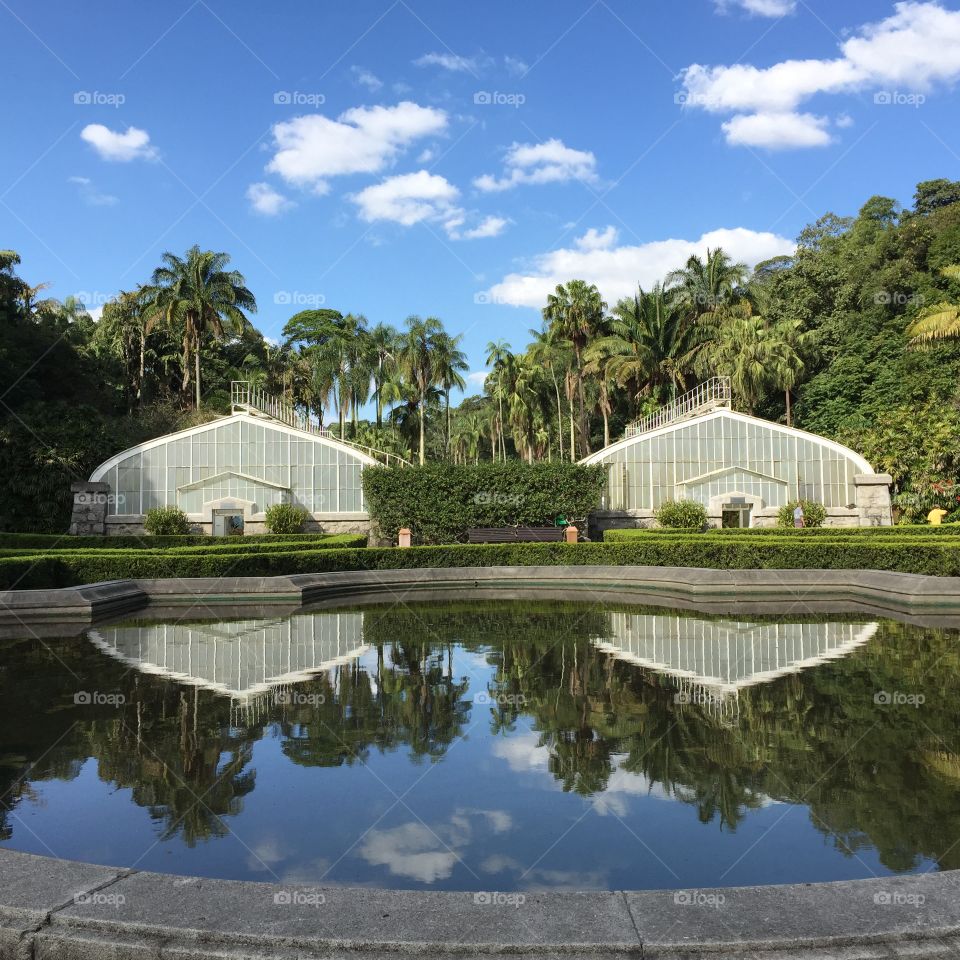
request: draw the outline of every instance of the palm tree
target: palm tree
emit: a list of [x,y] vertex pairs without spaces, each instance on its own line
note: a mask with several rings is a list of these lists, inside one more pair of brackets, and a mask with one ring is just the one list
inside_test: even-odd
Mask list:
[[[922,310],[906,331],[911,348],[927,347],[935,341],[960,338],[960,304],[948,301],[943,301]],[[941,269],[940,274],[949,279],[960,279],[960,265],[952,265]]]
[[589,285],[581,280],[571,280],[565,285],[559,284],[553,294],[548,295],[547,304],[542,310],[543,319],[547,324],[556,328],[558,333],[573,344],[575,363],[575,372],[579,409],[579,428],[582,450],[590,452],[589,435],[586,420],[584,391],[582,354],[587,343],[602,331],[607,306],[595,285]]
[[436,387],[439,378],[436,361],[444,339],[447,335],[440,320],[433,317],[423,318],[412,316],[406,320],[407,330],[401,336],[399,355],[399,365],[403,375],[415,392],[419,425],[419,465],[425,464],[425,425],[427,400],[431,389]]
[[106,303],[95,333],[96,339],[107,344],[108,348],[123,362],[127,381],[130,385],[128,396],[132,396],[138,406],[143,404],[146,361],[147,324],[151,309],[148,291],[142,286],[133,291],[120,291],[116,298]]
[[190,359],[193,354],[195,406],[199,410],[201,402],[201,347],[207,335],[219,340],[228,335],[238,335],[249,323],[244,311],[254,313],[257,308],[255,297],[247,288],[245,279],[238,271],[226,269],[230,261],[229,255],[223,252],[203,251],[196,244],[181,258],[168,251],[162,255],[163,265],[154,271],[149,294],[157,310],[150,324],[161,318],[170,328],[182,333],[183,380],[181,390],[188,395],[190,383]]
[[513,357],[510,346],[505,340],[500,340],[488,342],[486,350],[486,362],[492,369],[485,382],[485,386],[497,400],[497,417],[495,425],[492,459],[496,459],[496,452],[499,441],[502,459],[506,460],[506,452],[504,436],[503,400],[506,393],[504,382],[504,372]]
[[[540,331],[530,330],[530,334],[534,339],[527,352],[531,359],[549,371],[554,390],[556,405],[559,457],[563,460],[564,450],[563,415],[557,370],[569,369],[572,344],[568,341],[563,339],[549,326]],[[571,444],[571,461],[576,458]],[[571,421],[571,443],[573,438]]]
[[649,293],[639,288],[634,298],[623,298],[614,308],[609,333],[592,344],[589,351],[591,359],[603,358],[611,381],[628,390],[635,403],[647,395],[658,403],[670,402],[685,386],[694,362],[707,339],[707,330],[697,325],[676,298],[657,283]]
[[392,325],[380,323],[371,329],[366,341],[369,354],[368,361],[372,371],[376,412],[376,425],[379,430],[382,426],[382,416],[384,404],[383,389],[385,383],[395,368],[398,345],[398,332]]
[[681,302],[697,317],[711,314],[721,306],[735,299],[748,272],[746,264],[736,263],[720,248],[711,251],[708,247],[705,261],[695,255],[691,256],[683,268],[673,271],[667,275],[665,286],[675,291]]
[[451,427],[450,394],[453,388],[463,390],[467,384],[461,374],[469,368],[466,355],[459,347],[463,334],[451,336],[445,332],[438,338],[436,356],[437,381],[444,394],[445,416],[445,452],[449,456]]

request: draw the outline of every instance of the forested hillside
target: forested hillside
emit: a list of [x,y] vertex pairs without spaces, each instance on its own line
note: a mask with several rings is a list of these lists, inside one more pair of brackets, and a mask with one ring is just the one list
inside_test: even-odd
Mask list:
[[914,520],[936,503],[952,510],[960,504],[960,339],[960,183],[939,179],[920,184],[910,204],[874,195],[851,217],[828,213],[801,232],[795,256],[759,264],[752,273],[717,249],[692,258],[651,289],[609,306],[588,277],[571,279],[550,295],[529,344],[489,343],[484,392],[452,405],[467,368],[460,337],[448,334],[438,318],[389,317],[374,325],[359,313],[308,309],[288,318],[281,344],[267,342],[250,320],[257,302],[225,255],[193,248],[183,257],[165,254],[161,266],[135,290],[118,292],[96,323],[79,302],[43,298],[44,284],[12,250],[0,254],[0,529],[60,531],[69,522],[69,482],[86,477],[94,465],[127,445],[227,411],[230,380],[248,379],[309,411],[348,436],[416,460],[577,459],[618,437],[627,423],[711,375],[731,376],[737,408],[846,442],[895,477],[898,505]]

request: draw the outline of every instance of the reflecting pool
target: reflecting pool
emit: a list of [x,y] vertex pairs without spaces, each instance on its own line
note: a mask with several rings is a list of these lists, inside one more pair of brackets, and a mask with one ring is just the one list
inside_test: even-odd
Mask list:
[[76,638],[0,640],[0,843],[13,849],[141,869],[237,879],[438,889],[491,890],[689,887],[846,879],[960,867],[960,647],[957,633],[864,618],[724,618],[626,605],[491,600],[322,610],[275,618],[121,622],[99,626]]

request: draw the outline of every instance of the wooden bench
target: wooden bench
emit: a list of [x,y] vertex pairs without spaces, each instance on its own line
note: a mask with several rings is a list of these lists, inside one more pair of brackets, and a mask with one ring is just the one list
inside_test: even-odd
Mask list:
[[504,543],[527,542],[563,542],[565,538],[565,531],[563,527],[502,527],[472,528],[467,531],[469,543]]

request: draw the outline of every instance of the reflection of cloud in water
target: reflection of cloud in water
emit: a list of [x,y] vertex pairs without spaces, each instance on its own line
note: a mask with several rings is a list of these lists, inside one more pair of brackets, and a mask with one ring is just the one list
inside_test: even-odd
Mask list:
[[549,748],[541,744],[539,735],[531,732],[495,740],[490,752],[498,758],[506,760],[513,772],[523,772],[547,769],[550,752]]
[[359,855],[369,863],[376,866],[386,866],[392,875],[408,877],[426,883],[432,883],[449,877],[457,860],[457,854],[444,847],[444,843],[436,833],[419,823],[410,823],[391,829],[370,831],[359,848]]
[[457,862],[463,859],[463,853],[478,833],[491,832],[498,835],[507,832],[513,827],[512,819],[506,811],[460,808],[453,813],[448,822],[431,827],[421,823],[413,822],[382,830],[371,830],[358,848],[358,855],[373,866],[385,866],[393,875],[407,877],[427,884],[448,878]]
[[522,870],[522,865],[516,860],[510,857],[503,855],[492,855],[481,862],[479,868],[482,873],[493,874],[509,871],[518,871]]
[[611,774],[604,791],[590,798],[594,811],[600,815],[612,814],[622,818],[629,813],[628,797],[638,796],[670,801],[673,797],[662,785],[640,774],[631,773],[619,765]]
[[323,858],[305,859],[298,862],[297,855],[302,849],[292,842],[281,838],[268,836],[260,839],[257,843],[249,846],[250,855],[247,859],[247,867],[252,871],[268,874],[268,879],[280,882],[315,882],[324,876],[330,867],[330,859]]

